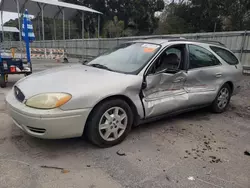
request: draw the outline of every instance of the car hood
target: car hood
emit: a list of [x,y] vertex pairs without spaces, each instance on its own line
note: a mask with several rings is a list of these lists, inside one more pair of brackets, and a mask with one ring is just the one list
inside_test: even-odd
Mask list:
[[31,75],[23,79],[16,83],[16,85],[24,94],[26,99],[32,96],[43,93],[52,92],[62,92],[71,94],[73,96],[82,95],[83,93],[100,92],[109,90],[114,90],[118,87],[120,88],[129,86],[133,80],[138,82],[138,76],[119,73],[83,65],[74,65],[70,66],[64,66],[59,68],[55,68],[37,73]]

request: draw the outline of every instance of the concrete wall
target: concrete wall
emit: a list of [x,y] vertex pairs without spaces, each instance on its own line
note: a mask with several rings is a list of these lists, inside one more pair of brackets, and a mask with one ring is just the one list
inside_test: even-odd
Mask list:
[[[38,48],[44,48],[42,47],[51,48],[64,48],[65,46],[68,55],[74,57],[79,57],[87,59],[94,57],[108,49],[113,47],[124,42],[140,39],[144,39],[150,37],[160,37],[160,38],[168,36],[179,37],[183,37],[188,39],[207,40],[217,41],[221,42],[227,46],[228,48],[232,50],[241,61],[244,66],[250,67],[250,31],[239,31],[235,32],[228,32],[206,33],[180,34],[176,35],[169,35],[151,36],[129,37],[120,38],[104,39],[84,39],[68,40],[64,41],[60,40],[52,41],[46,41],[44,42],[40,41],[36,41],[31,44],[31,47]],[[4,46],[7,48],[11,46],[19,47],[19,42],[6,42]]]

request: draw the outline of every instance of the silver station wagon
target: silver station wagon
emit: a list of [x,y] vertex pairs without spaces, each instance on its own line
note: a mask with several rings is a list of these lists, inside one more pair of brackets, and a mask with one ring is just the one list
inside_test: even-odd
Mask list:
[[213,112],[220,113],[225,111],[230,101],[231,96],[239,91],[242,72],[242,66],[234,54],[221,44],[212,42],[193,41],[175,38],[164,39],[150,39],[125,43],[101,55],[89,62],[84,64],[66,66],[37,73],[24,78],[17,82],[6,98],[10,114],[16,125],[29,135],[46,139],[59,139],[85,136],[94,144],[101,147],[108,147],[119,143],[124,140],[133,126],[141,124],[146,121],[155,120],[165,115],[170,115],[203,107],[210,106]]

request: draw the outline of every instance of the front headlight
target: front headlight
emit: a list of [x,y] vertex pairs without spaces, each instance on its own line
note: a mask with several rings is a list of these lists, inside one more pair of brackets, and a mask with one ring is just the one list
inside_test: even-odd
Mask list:
[[27,100],[25,104],[30,107],[34,108],[43,109],[50,109],[57,108],[63,105],[69,101],[72,97],[70,94],[62,93],[43,93],[45,94],[40,94],[32,97]]

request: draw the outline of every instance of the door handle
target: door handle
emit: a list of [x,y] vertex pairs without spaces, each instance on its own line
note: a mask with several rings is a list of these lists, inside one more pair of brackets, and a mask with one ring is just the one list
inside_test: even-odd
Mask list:
[[182,77],[178,78],[177,79],[172,82],[174,83],[178,83],[184,80],[184,78]]
[[222,75],[222,73],[216,73],[216,75],[214,75],[218,78],[220,78]]

